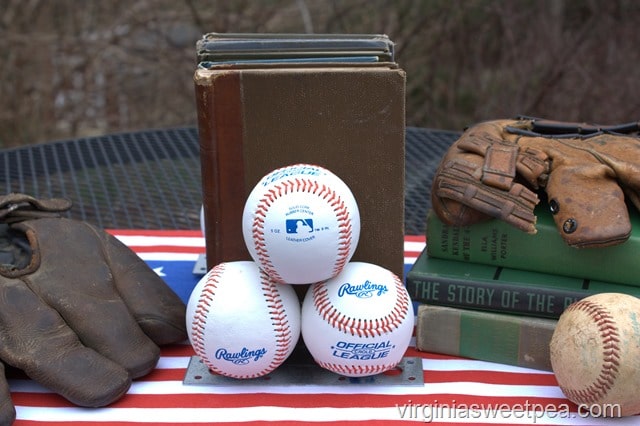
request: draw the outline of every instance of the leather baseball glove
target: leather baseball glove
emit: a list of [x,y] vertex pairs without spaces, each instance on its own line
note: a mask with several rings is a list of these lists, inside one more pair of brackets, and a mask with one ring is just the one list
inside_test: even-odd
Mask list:
[[523,118],[508,120],[498,120],[479,123],[467,129],[445,154],[435,174],[431,193],[433,209],[443,222],[454,225],[468,225],[491,218],[499,218],[526,232],[535,233],[536,219],[533,210],[541,195],[546,196],[558,230],[568,245],[578,247],[593,247],[614,245],[626,241],[631,231],[625,196],[636,208],[640,208],[640,140],[637,136],[639,123],[633,123],[611,126],[601,126]]
[[[4,368],[2,363],[24,371],[31,378],[80,406],[96,407],[110,404],[126,393],[133,379],[149,373],[159,360],[159,345],[184,341],[187,337],[184,324],[185,306],[176,294],[131,250],[111,235],[85,222],[62,218],[59,213],[70,208],[71,202],[61,199],[40,200],[23,194],[12,194],[0,197],[0,361],[0,374]],[[3,373],[0,377],[0,424],[11,424],[16,416]]]

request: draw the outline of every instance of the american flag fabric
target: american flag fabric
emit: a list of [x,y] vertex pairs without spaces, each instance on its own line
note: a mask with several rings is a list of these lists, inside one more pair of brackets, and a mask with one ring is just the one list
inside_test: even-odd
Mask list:
[[[599,412],[586,412],[564,398],[552,373],[444,355],[420,352],[410,345],[405,356],[421,358],[424,382],[421,386],[338,385],[274,386],[262,382],[237,387],[182,384],[189,361],[194,353],[187,341],[182,344],[162,348],[162,357],[153,373],[134,382],[127,395],[109,407],[94,409],[77,407],[29,379],[10,379],[10,386],[17,413],[16,425],[164,425],[231,425],[262,424],[295,425],[355,424],[380,425],[415,423],[446,424],[528,424],[551,425],[565,424],[600,425],[608,423]],[[130,247],[156,271],[186,303],[192,289],[201,277],[193,272],[195,262],[204,251],[204,240],[200,231],[143,231],[118,230],[110,232]],[[426,244],[423,237],[406,236],[405,241],[405,267],[407,271]],[[610,420],[617,425],[637,424],[637,417]]]

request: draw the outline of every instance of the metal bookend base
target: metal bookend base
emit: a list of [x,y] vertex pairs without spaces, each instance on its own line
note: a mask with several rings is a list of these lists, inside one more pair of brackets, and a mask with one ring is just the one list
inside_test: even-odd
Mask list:
[[404,357],[396,368],[380,374],[364,377],[348,377],[337,374],[324,369],[312,362],[286,362],[272,372],[262,377],[250,379],[236,379],[211,373],[198,356],[193,356],[190,360],[183,382],[186,385],[208,385],[226,387],[238,387],[250,385],[287,386],[303,386],[307,385],[324,386],[349,386],[361,384],[380,386],[424,386],[424,381],[421,357]]
[[204,254],[199,254],[198,258],[195,263],[192,271],[194,275],[205,275],[207,272],[207,268],[206,255]]

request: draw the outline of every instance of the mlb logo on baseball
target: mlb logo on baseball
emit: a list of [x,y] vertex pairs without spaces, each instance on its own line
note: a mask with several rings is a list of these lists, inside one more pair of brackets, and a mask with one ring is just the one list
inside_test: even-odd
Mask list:
[[309,234],[314,231],[313,226],[313,219],[308,218],[308,219],[297,218],[293,219],[287,219],[285,223],[286,225],[286,234]]
[[247,198],[243,212],[242,223],[243,236],[248,250],[253,260],[277,282],[291,284],[309,284],[331,278],[338,274],[350,260],[356,249],[360,234],[360,215],[357,203],[350,189],[338,176],[321,166],[306,164],[296,164],[277,169],[263,177],[255,186]]

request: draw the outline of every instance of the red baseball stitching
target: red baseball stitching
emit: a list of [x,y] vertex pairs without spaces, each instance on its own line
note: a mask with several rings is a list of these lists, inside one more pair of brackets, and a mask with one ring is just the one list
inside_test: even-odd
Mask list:
[[269,314],[276,336],[275,340],[276,344],[276,351],[269,365],[256,376],[261,376],[273,370],[285,361],[289,354],[294,339],[288,317],[284,309],[284,305],[277,288],[278,284],[270,280],[267,274],[261,270],[260,274],[262,290],[269,309]]
[[222,263],[215,267],[211,270],[203,287],[195,308],[194,315],[192,320],[191,329],[192,344],[196,353],[200,356],[201,359],[211,370],[213,365],[206,353],[204,341],[206,325],[212,299],[216,293],[220,278],[226,269],[226,264]]
[[584,312],[595,322],[598,327],[603,348],[603,363],[601,369],[595,382],[583,389],[569,389],[561,386],[562,390],[569,399],[585,403],[595,403],[603,398],[613,386],[618,376],[620,363],[620,355],[619,351],[620,335],[614,319],[607,309],[596,303],[586,300],[581,300],[568,307],[566,311],[580,311]]
[[264,230],[265,217],[273,203],[279,198],[289,193],[304,192],[311,193],[326,201],[332,207],[338,221],[338,242],[337,253],[338,257],[333,265],[332,276],[340,272],[348,261],[352,238],[352,224],[349,210],[340,196],[330,187],[307,178],[293,178],[278,183],[265,193],[258,203],[254,212],[254,218],[252,226],[252,234],[258,262],[271,278],[280,283],[286,282],[274,267],[265,243]]
[[192,344],[196,353],[200,356],[203,363],[214,373],[240,379],[254,378],[267,374],[279,366],[288,356],[295,337],[292,332],[288,317],[285,311],[283,302],[277,289],[278,284],[270,280],[268,275],[264,271],[260,271],[261,289],[267,305],[269,315],[275,334],[276,351],[269,365],[257,373],[249,375],[240,375],[223,372],[215,366],[207,354],[205,348],[205,330],[212,299],[215,295],[220,279],[224,272],[226,264],[222,263],[211,270],[197,303],[191,328]]
[[394,273],[393,278],[397,297],[394,306],[389,314],[381,318],[369,319],[356,318],[350,317],[338,311],[329,299],[326,283],[318,283],[312,287],[312,292],[314,306],[319,315],[330,325],[334,328],[344,333],[359,337],[372,337],[381,336],[397,328],[409,314],[410,301],[406,291],[403,291],[404,286],[401,280]]
[[346,365],[316,361],[319,366],[332,371],[336,373],[348,376],[365,376],[372,375],[384,372],[396,367],[397,364],[375,365]]

